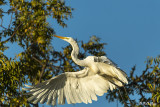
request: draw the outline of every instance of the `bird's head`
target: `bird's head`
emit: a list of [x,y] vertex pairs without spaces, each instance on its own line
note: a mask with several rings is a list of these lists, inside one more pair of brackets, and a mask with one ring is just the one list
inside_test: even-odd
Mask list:
[[70,37],[64,37],[55,35],[53,36],[61,39],[70,43],[74,42],[74,39]]

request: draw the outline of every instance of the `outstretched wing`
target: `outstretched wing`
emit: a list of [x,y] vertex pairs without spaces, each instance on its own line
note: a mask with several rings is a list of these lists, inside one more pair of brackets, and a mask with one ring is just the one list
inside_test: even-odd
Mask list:
[[38,84],[34,86],[29,86],[29,88],[25,88],[22,90],[27,90],[31,91],[28,93],[33,95],[27,99],[35,104],[39,102],[43,104],[43,103],[47,102],[47,104],[57,105],[56,104],[57,101],[58,103],[59,104],[65,104],[65,99],[66,99],[68,104],[81,103],[81,102],[88,103],[92,103],[92,100],[97,100],[97,96],[96,95],[102,96],[105,92],[106,93],[109,88],[112,89],[113,89],[114,85],[105,79],[103,77],[93,73],[89,68],[86,68],[78,72],[67,72],[60,75],[54,77],[42,83]]

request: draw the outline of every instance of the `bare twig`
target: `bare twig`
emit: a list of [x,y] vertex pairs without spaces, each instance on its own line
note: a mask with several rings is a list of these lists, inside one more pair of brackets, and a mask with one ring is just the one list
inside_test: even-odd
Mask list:
[[10,24],[9,23],[8,28],[10,28],[12,22],[13,16],[13,11],[11,15]]
[[41,63],[39,64],[43,66],[44,64],[39,60],[33,56],[31,57],[38,62],[39,63]]
[[42,69],[39,79],[39,84],[41,81],[41,79],[44,73],[47,63],[47,60],[45,64],[44,64],[39,60],[33,56],[31,57],[38,62],[38,64],[39,62],[41,66],[42,64]]
[[2,29],[8,29],[2,25],[3,23],[3,18],[1,18],[1,22],[0,27],[4,28]]
[[0,28],[1,26],[2,28],[7,30],[7,28],[1,25],[0,24]]
[[119,87],[118,89],[119,95],[120,95],[125,106],[128,107],[127,103],[124,101],[123,96],[122,97]]
[[18,29],[22,24],[23,23],[19,24],[18,26],[11,36],[12,37],[10,37],[4,41],[1,42],[2,44],[7,42],[11,39],[13,38],[16,33],[16,32]]
[[39,83],[41,83],[41,79],[44,73],[46,67],[46,63],[45,65],[43,65],[42,69],[39,80]]
[[1,18],[2,22],[1,20],[1,27],[3,23],[3,18]]
[[128,98],[130,103],[131,107],[134,107],[132,103],[130,98],[129,97],[128,92],[127,92],[125,87],[123,87]]

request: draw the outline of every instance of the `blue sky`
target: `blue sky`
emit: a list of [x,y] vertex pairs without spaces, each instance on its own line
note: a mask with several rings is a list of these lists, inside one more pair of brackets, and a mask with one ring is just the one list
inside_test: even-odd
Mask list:
[[[115,62],[128,74],[133,66],[137,64],[136,74],[140,74],[145,67],[145,63],[144,62],[148,56],[155,57],[160,54],[160,0],[98,0],[70,0],[66,3],[75,9],[73,13],[73,18],[67,21],[68,26],[67,28],[63,28],[57,25],[56,22],[51,19],[48,20],[50,25],[55,29],[57,35],[64,36],[69,36],[81,40],[88,41],[90,36],[95,35],[101,38],[101,42],[109,43],[105,48],[105,52],[107,53],[107,56]],[[98,97],[98,101],[88,105],[84,104],[69,105],[67,104],[57,107],[96,107],[100,106],[101,107],[116,107],[117,103],[116,102],[110,103],[105,99],[105,95],[101,97]],[[56,50],[69,44],[66,42],[56,38],[53,39],[53,44]],[[15,45],[12,45],[12,49],[10,49],[5,53],[9,55],[17,53],[16,50],[17,50]],[[119,107],[123,105],[119,105]]]
[[[63,29],[63,28],[58,26],[54,26],[57,35],[66,36],[70,36],[79,40],[88,41],[90,36],[95,35],[101,38],[103,43],[104,42],[108,43],[105,50],[108,56],[116,62],[122,68],[128,72],[132,66],[136,64],[138,69],[144,69],[144,62],[147,56],[151,56],[156,57],[159,53],[160,45],[159,41],[160,37],[160,15],[159,11],[160,9],[159,4],[160,6],[160,1],[156,0],[153,1],[149,0],[99,0],[101,1],[93,0],[70,0],[68,4],[75,8],[75,10],[73,13],[73,17],[71,20],[67,21],[68,27]],[[54,38],[53,43],[57,49],[62,47],[68,43],[66,43]],[[52,26],[56,24],[50,20],[50,25]]]

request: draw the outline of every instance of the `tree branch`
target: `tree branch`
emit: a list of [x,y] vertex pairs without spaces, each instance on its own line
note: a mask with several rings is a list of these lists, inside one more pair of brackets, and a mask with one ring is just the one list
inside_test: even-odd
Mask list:
[[118,89],[119,95],[120,95],[125,106],[128,107],[127,103],[124,101],[123,96],[122,97],[119,87]]
[[39,63],[41,63],[39,64],[43,66],[44,64],[39,60],[33,56],[31,57],[38,62]]
[[7,42],[11,39],[13,38],[16,33],[16,32],[18,29],[22,24],[23,23],[19,24],[18,26],[11,36],[12,37],[10,37],[4,41],[1,42],[2,44]]
[[39,83],[41,83],[41,79],[44,73],[46,67],[46,63],[45,65],[43,65],[42,69],[39,80]]
[[47,62],[44,64],[39,60],[33,56],[32,57],[33,59],[40,63],[41,66],[42,64],[42,69],[39,79],[39,84],[41,81],[41,79],[44,73],[47,63]]
[[8,28],[10,28],[12,21],[13,17],[13,13],[11,14],[10,25],[9,23]]

